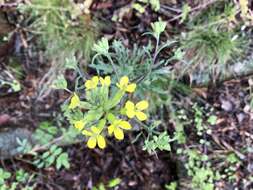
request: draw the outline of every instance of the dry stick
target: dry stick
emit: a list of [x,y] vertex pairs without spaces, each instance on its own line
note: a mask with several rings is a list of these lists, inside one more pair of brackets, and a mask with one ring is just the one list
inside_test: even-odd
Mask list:
[[[181,13],[180,14],[174,17],[167,22],[171,22],[177,20],[181,18],[183,13],[182,14],[182,10],[173,8],[165,5],[161,5],[161,9],[160,7],[159,13],[160,13],[168,17],[170,17],[174,16],[173,13],[168,12],[168,11],[172,11],[177,13]],[[210,5],[218,1],[219,0],[211,0],[213,1],[209,1],[206,3],[193,8],[188,12],[190,13],[196,11],[198,11],[205,8]]]

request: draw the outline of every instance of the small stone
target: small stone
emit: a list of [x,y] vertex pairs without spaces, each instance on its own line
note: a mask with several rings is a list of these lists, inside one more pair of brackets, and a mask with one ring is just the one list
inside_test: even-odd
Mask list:
[[228,111],[232,111],[233,106],[231,102],[226,100],[222,100],[221,103],[222,101],[222,106],[221,106],[223,110]]

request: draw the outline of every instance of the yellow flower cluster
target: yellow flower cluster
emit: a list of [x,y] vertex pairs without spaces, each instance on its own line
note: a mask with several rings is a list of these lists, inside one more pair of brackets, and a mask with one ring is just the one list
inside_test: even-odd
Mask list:
[[101,134],[101,130],[94,126],[92,126],[91,129],[91,131],[84,130],[83,129],[82,134],[88,136],[89,138],[87,142],[87,146],[92,149],[96,147],[97,143],[99,148],[104,149],[106,147],[106,143],[105,139]]
[[110,76],[107,76],[104,78],[96,76],[95,76],[90,79],[92,80],[87,80],[85,84],[86,89],[89,90],[96,88],[97,88],[97,87],[99,83],[100,82],[102,86],[110,86],[111,82],[111,80]]
[[132,102],[131,101],[127,101],[125,106],[126,110],[126,112],[127,116],[131,119],[136,116],[138,120],[143,121],[147,119],[147,115],[143,112],[142,111],[148,108],[148,102],[146,101],[141,101],[136,104],[136,105]]
[[116,84],[118,88],[127,92],[132,93],[134,92],[136,88],[136,84],[134,83],[130,83],[129,85],[129,78],[126,76],[125,76],[121,78],[119,83]]
[[[89,128],[89,123],[85,119],[74,121],[73,124],[75,128],[82,132],[82,134],[88,137],[87,146],[92,149],[97,146],[103,150],[106,146],[106,141],[104,135],[105,135],[104,130],[107,125],[107,129],[108,135],[113,136],[118,140],[124,140],[124,130],[128,130],[132,129],[131,124],[124,119],[128,118],[131,119],[135,117],[139,120],[143,121],[147,119],[147,115],[143,111],[147,109],[149,105],[147,101],[143,100],[135,104],[133,102],[129,101],[126,102],[124,107],[118,109],[112,106],[111,110],[105,110],[103,114],[102,113],[103,118],[98,120],[97,125],[93,125]],[[108,90],[111,84],[111,79],[109,75],[104,78],[95,76],[85,82],[85,87],[86,91],[92,91],[94,89],[101,87],[107,87]],[[123,76],[116,85],[118,88],[119,94],[123,94],[122,97],[120,95],[119,100],[121,100],[125,92],[132,93],[136,90],[136,83],[129,83],[129,79],[127,76]],[[80,103],[82,102],[76,93],[74,93],[71,99],[68,107],[70,110],[74,110],[79,107]],[[113,99],[109,99],[107,103],[110,103],[115,100],[115,96]],[[120,101],[116,101],[116,103],[120,104]],[[119,116],[121,112],[124,116]],[[125,110],[122,112],[119,110]],[[95,122],[91,122],[94,124]],[[106,124],[108,121],[108,125]]]

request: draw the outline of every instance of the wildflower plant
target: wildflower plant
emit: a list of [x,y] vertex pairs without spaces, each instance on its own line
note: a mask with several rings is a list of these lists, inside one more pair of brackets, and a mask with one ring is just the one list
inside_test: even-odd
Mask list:
[[87,138],[87,146],[92,149],[97,146],[103,150],[106,146],[106,135],[113,136],[118,140],[124,140],[124,131],[130,130],[132,129],[131,120],[135,118],[140,121],[145,121],[148,117],[145,112],[149,105],[147,101],[143,100],[135,103],[128,99],[129,95],[135,92],[136,88],[136,84],[130,82],[128,77],[126,76],[121,77],[119,81],[115,85],[111,81],[111,77],[109,76],[102,77],[98,76],[94,76],[85,82],[84,87],[84,92],[82,93],[74,92],[72,95],[68,104],[65,108],[65,115],[73,126],[83,135]]

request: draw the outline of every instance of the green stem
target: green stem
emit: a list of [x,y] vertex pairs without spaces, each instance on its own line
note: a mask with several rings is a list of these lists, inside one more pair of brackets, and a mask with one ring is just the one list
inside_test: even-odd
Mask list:
[[109,54],[107,55],[106,56],[110,62],[110,64],[111,64],[114,71],[116,75],[118,81],[119,79],[119,75],[116,68],[114,63],[110,55]]

